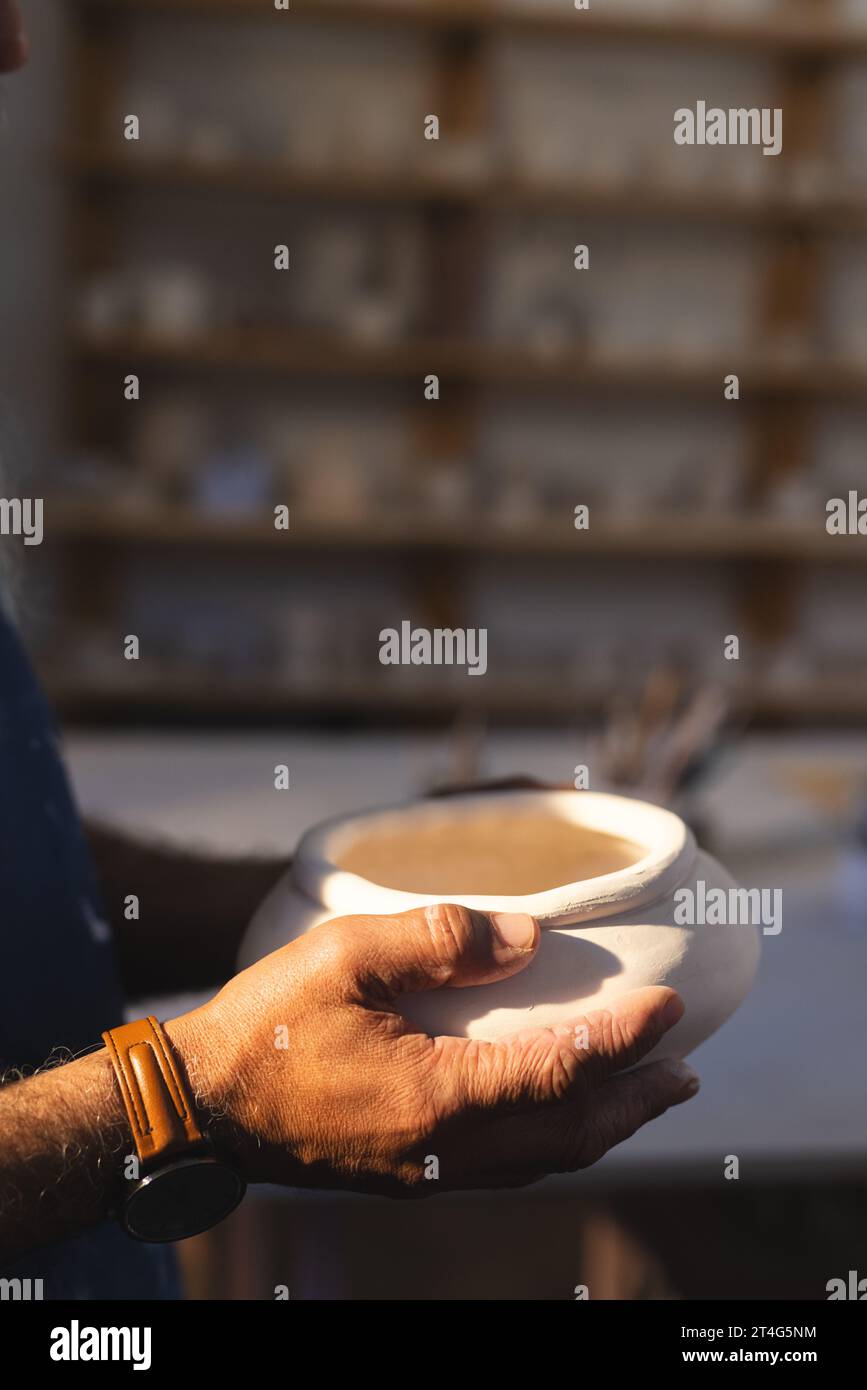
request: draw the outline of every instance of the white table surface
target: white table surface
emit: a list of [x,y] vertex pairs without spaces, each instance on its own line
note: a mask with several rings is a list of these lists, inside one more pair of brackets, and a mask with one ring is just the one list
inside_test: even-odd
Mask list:
[[[845,738],[804,741],[789,739],[744,741],[705,800],[729,866],[749,885],[784,889],[784,927],[779,937],[765,937],[757,985],[737,1015],[691,1058],[704,1079],[699,1098],[647,1127],[591,1171],[602,1181],[656,1168],[662,1177],[675,1166],[707,1176],[721,1173],[726,1154],[739,1156],[742,1178],[769,1161],[844,1165],[867,1157],[867,912],[851,885],[861,870],[846,859],[835,822],[792,792],[784,770],[814,763],[867,771],[865,741]],[[305,736],[294,733],[257,736],[76,735],[67,742],[68,761],[83,808],[138,832],[235,854],[251,851],[289,852],[303,829],[324,817],[413,795],[446,763],[443,741],[423,735]],[[494,735],[487,746],[485,775],[525,772],[565,781],[586,750],[561,733]],[[286,793],[273,790],[273,770],[276,763],[289,765],[291,787]],[[848,903],[840,886],[845,873],[850,886]]]

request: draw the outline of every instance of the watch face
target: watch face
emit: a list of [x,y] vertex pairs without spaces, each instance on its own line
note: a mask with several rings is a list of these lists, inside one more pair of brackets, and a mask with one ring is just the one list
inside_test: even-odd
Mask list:
[[168,1165],[140,1180],[128,1195],[122,1212],[122,1222],[129,1234],[148,1242],[171,1242],[187,1238],[211,1228],[231,1212],[241,1202],[246,1186],[243,1179],[231,1166],[214,1157],[189,1157]]

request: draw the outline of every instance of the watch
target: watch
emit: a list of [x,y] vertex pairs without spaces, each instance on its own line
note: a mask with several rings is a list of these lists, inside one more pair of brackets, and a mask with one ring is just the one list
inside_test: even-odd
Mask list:
[[116,1215],[127,1234],[146,1242],[169,1242],[181,1240],[210,1229],[238,1206],[247,1188],[244,1178],[232,1164],[218,1154],[196,1120],[193,1102],[164,1030],[153,1016],[108,1030],[102,1034],[119,1086],[139,1160],[138,1179],[126,1181]]

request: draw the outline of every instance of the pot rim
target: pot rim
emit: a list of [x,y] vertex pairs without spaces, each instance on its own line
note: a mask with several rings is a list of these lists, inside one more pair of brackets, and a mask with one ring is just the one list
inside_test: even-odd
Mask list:
[[[688,876],[697,852],[694,835],[676,814],[650,803],[605,793],[565,790],[507,790],[453,795],[446,798],[414,799],[331,819],[312,827],[300,840],[291,872],[294,883],[305,895],[334,915],[395,913],[451,900],[474,910],[530,913],[545,926],[570,925],[642,907],[668,895]],[[379,822],[392,823],[396,816],[439,820],[471,815],[489,809],[538,810],[541,797],[548,813],[579,826],[635,842],[646,852],[633,864],[612,873],[526,895],[509,896],[420,894],[389,888],[338,868],[336,860],[361,832],[368,833]]]

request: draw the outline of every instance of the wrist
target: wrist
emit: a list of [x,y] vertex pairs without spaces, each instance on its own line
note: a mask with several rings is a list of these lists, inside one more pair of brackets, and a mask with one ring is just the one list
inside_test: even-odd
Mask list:
[[231,1115],[229,1107],[232,1067],[230,1041],[223,1036],[206,1005],[163,1024],[192,1101],[196,1119],[205,1137],[227,1158],[235,1162],[247,1177],[247,1147],[244,1134]]
[[114,1213],[127,1234],[142,1241],[163,1243],[185,1239],[208,1229],[231,1213],[243,1198],[246,1184],[242,1169],[225,1143],[218,1149],[207,1121],[209,1108],[197,1082],[202,1048],[208,1041],[195,1014],[166,1028],[153,1016],[133,1020],[106,1031],[103,1035],[126,1109],[139,1162],[132,1182]]

